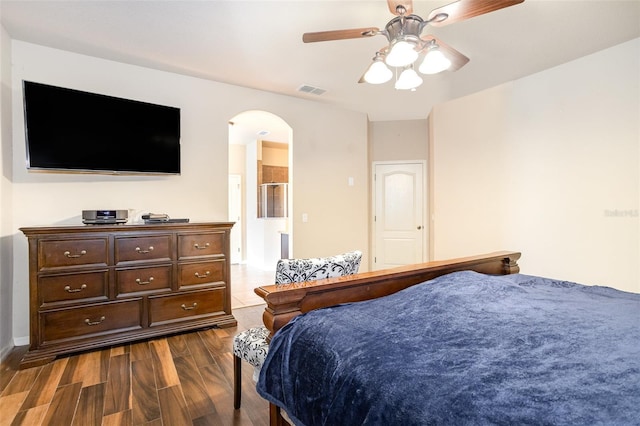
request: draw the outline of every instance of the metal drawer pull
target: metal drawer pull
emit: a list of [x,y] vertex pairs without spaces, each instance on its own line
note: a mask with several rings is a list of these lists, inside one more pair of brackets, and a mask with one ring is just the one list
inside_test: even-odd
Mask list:
[[186,311],[195,309],[197,307],[197,303],[195,301],[192,306],[188,307],[184,304],[181,305],[181,308]]
[[78,258],[82,256],[87,254],[86,250],[81,250],[79,254],[73,254],[73,255],[68,251],[66,251],[62,254],[68,258]]
[[150,247],[146,250],[141,249],[140,247],[136,247],[135,250],[137,252],[141,254],[145,254],[149,253],[154,250],[154,247],[152,246],[148,246]]
[[205,274],[201,275],[199,272],[195,272],[194,276],[195,275],[198,278],[206,278],[211,274],[210,271],[206,271]]
[[98,325],[102,323],[105,319],[105,316],[101,316],[99,320],[97,321],[91,321],[88,318],[84,320],[85,323],[90,326]]
[[69,293],[76,293],[81,291],[87,288],[87,286],[86,284],[82,284],[80,288],[73,289],[69,286],[68,285],[64,287],[64,290],[68,292]]
[[200,246],[199,244],[195,243],[194,246],[195,249],[203,250],[209,247],[210,246],[210,242],[209,244],[208,242],[203,245],[205,246]]
[[149,277],[148,281],[143,281],[139,278],[138,278],[134,281],[139,285],[147,285],[151,283],[154,279],[154,277]]

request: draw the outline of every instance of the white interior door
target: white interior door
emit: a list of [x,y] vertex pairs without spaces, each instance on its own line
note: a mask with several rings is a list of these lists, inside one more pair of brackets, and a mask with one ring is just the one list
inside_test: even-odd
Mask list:
[[228,195],[229,199],[228,206],[228,220],[236,223],[231,229],[230,238],[230,260],[232,264],[237,264],[242,262],[242,229],[243,225],[241,220],[242,214],[242,196],[241,175],[229,175],[229,188]]
[[425,214],[426,210],[425,177],[426,164],[422,162],[401,162],[395,163],[381,162],[374,164],[373,170],[374,188],[373,201],[374,213],[374,225],[373,270],[388,268],[404,265],[424,262],[427,258],[427,235]]

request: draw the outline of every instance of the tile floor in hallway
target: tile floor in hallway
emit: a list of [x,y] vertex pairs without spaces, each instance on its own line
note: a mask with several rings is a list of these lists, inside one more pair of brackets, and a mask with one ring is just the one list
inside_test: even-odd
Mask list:
[[259,305],[264,303],[263,299],[258,296],[254,293],[254,288],[264,285],[274,284],[275,270],[271,271],[264,270],[244,264],[231,264],[231,297],[232,309],[236,309],[242,307]]

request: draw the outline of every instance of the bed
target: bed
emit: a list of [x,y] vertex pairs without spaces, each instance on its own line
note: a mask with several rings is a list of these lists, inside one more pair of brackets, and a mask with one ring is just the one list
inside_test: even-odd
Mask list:
[[273,336],[257,385],[258,393],[270,402],[270,421],[272,425],[284,424],[282,409],[295,425],[316,425],[533,424],[593,424],[640,425],[640,295],[606,288],[519,274],[519,252],[500,252],[487,255],[417,265],[285,287],[266,286],[255,290],[268,303],[262,319]]

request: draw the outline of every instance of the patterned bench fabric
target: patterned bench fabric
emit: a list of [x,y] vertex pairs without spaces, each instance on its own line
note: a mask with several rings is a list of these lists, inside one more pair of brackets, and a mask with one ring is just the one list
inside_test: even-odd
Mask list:
[[253,327],[239,333],[234,336],[233,345],[233,351],[234,355],[246,361],[255,368],[254,374],[254,378],[256,378],[255,372],[258,372],[266,357],[268,348],[267,338],[269,335],[269,330],[263,325]]
[[295,259],[282,259],[278,261],[276,268],[276,274],[275,281],[276,285],[318,280],[328,278],[350,275],[357,273],[359,268],[362,254],[359,250],[347,253],[323,258]]
[[[275,281],[276,285],[295,283],[356,274],[358,271],[362,255],[361,251],[355,251],[323,258],[295,259],[282,259],[277,262]],[[270,332],[263,324],[238,333],[233,339],[233,351],[234,355],[250,363],[254,368],[254,379],[257,379],[257,375],[266,357],[268,349],[267,338]]]

